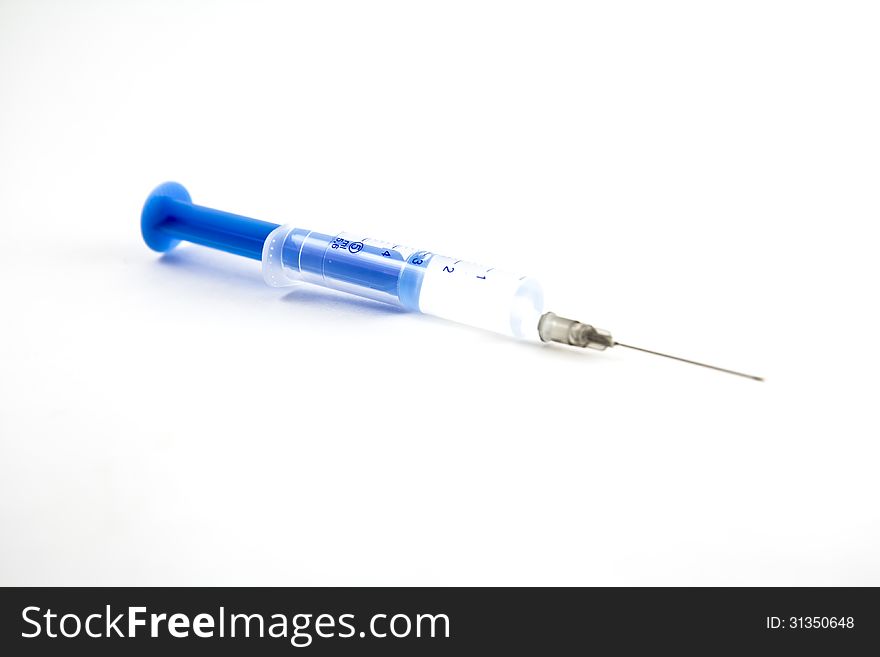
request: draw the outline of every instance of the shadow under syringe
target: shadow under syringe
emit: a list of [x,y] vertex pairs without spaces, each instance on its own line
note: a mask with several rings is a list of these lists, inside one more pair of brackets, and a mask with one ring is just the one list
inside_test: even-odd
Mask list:
[[282,288],[271,288],[264,282],[258,262],[235,257],[228,254],[197,248],[181,247],[165,253],[157,260],[160,265],[205,280],[218,281],[232,293],[237,290],[244,290],[251,294],[257,291],[264,293],[280,293],[276,300],[314,309],[325,309],[335,314],[341,313],[385,315],[406,313],[397,307],[369,299],[359,297],[305,282]]
[[287,292],[281,298],[282,302],[315,307],[320,306],[338,312],[350,312],[380,314],[404,314],[405,311],[395,306],[329,289],[303,282],[287,288],[281,288]]
[[[243,303],[255,296],[268,307],[280,301],[300,310],[291,314],[291,318],[308,319],[339,319],[374,318],[411,314],[398,307],[305,282],[286,287],[272,288],[263,281],[260,262],[198,247],[182,246],[162,255],[158,260],[160,267],[172,269],[174,281],[184,278],[200,282],[202,289],[207,282],[213,290],[220,286],[228,297],[240,296]],[[525,348],[540,349],[545,358],[576,363],[579,358],[572,358],[573,354],[589,357],[597,362],[602,362],[590,350],[574,351],[563,349],[548,349],[543,343],[520,342]],[[511,342],[509,337],[461,324],[450,324],[459,330],[472,332],[483,341]],[[420,314],[419,322],[446,324],[445,320]]]
[[163,253],[157,261],[160,266],[177,270],[175,275],[184,274],[205,281],[220,281],[231,290],[265,288],[258,263],[223,253],[200,248],[182,246],[174,250]]

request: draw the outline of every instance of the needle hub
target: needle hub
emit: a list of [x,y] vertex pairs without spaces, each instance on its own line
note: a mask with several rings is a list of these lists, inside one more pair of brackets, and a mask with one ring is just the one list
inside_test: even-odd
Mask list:
[[543,342],[556,342],[572,346],[604,350],[609,347],[618,346],[651,354],[759,381],[764,381],[762,377],[720,367],[614,341],[609,332],[578,321],[561,317],[550,311],[541,316],[538,326],[539,336]]

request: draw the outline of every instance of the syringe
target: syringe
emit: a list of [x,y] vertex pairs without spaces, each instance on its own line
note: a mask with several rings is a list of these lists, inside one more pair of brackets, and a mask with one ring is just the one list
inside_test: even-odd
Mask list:
[[264,281],[271,286],[282,287],[304,281],[393,305],[405,310],[428,314],[525,340],[560,343],[572,346],[604,350],[609,347],[622,346],[758,380],[762,378],[616,342],[608,331],[544,311],[542,286],[533,278],[368,237],[358,233],[325,233],[262,221],[193,204],[187,190],[179,183],[167,182],[153,190],[142,209],[141,224],[143,238],[149,247],[158,252],[170,251],[182,240],[261,261]]

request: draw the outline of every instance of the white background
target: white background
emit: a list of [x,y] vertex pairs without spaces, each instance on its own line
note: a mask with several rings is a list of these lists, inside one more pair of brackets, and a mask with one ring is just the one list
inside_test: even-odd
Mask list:
[[[880,584],[877,263],[880,156],[880,20],[875,3],[837,2],[370,2],[4,2],[0,8],[0,584],[409,585]],[[139,211],[150,189],[166,179],[184,183],[197,203],[307,228],[352,230],[540,277],[551,309],[613,331],[617,339],[767,376],[762,384],[620,349],[599,353],[535,346],[312,288],[271,289],[262,283],[258,263],[188,245],[162,258],[146,248],[139,234]]]

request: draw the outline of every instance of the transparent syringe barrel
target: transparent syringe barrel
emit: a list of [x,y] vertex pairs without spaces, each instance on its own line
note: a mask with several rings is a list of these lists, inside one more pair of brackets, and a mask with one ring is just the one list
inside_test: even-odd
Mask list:
[[325,234],[288,226],[280,226],[269,235],[264,244],[262,257],[264,278],[269,285],[280,287],[303,281],[365,297],[413,311],[429,314],[465,324],[524,339],[539,340],[537,328],[543,309],[543,293],[540,284],[534,279],[500,270],[350,233]]

